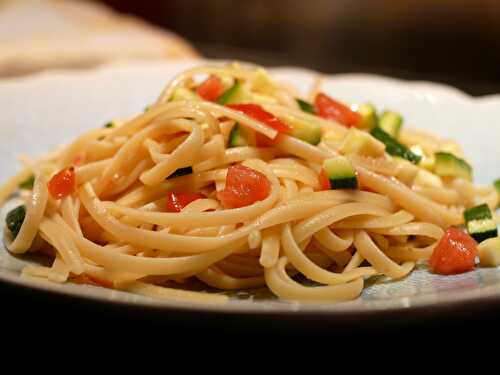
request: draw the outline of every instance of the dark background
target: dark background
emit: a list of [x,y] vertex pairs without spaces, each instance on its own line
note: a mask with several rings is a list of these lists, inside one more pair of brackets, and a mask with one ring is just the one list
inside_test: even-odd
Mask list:
[[409,79],[438,81],[456,86],[473,95],[482,95],[500,92],[500,1],[496,0],[241,0],[166,0],[160,1],[102,0],[121,12],[134,14],[160,26],[176,32],[190,41],[203,56],[211,58],[230,58],[246,60],[266,65],[295,65],[314,69],[329,73],[367,72]]

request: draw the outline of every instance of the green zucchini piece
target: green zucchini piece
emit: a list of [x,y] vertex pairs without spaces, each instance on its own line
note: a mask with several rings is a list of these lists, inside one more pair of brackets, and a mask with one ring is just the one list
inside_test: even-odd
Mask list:
[[418,164],[421,160],[421,156],[417,155],[408,149],[407,147],[400,143],[394,138],[379,127],[375,127],[371,132],[372,136],[373,136],[380,141],[385,144],[387,153],[394,156],[400,157],[409,161],[414,164]]
[[379,120],[378,126],[388,134],[394,138],[397,139],[399,135],[402,126],[403,120],[402,116],[399,113],[391,111],[385,111],[381,116]]
[[464,160],[458,157],[451,153],[445,152],[436,152],[435,155],[435,164],[434,169],[435,173],[441,176],[445,176],[460,177],[468,180],[472,180],[472,167]]
[[326,175],[329,180],[331,189],[357,189],[358,187],[357,173],[350,161],[346,157],[340,156],[324,160],[323,165]]
[[238,123],[236,123],[231,130],[229,137],[228,146],[229,147],[238,147],[247,146],[250,144],[249,143],[244,134],[245,132],[243,126]]
[[362,116],[362,120],[358,128],[369,131],[376,127],[378,123],[378,118],[375,107],[369,103],[359,105],[357,112]]
[[316,114],[316,110],[314,106],[310,103],[301,99],[296,98],[296,101],[302,111],[312,114]]
[[291,115],[286,115],[281,118],[286,124],[290,125],[291,129],[290,134],[294,137],[302,140],[311,144],[316,145],[321,141],[321,136],[322,134],[320,125],[314,122],[309,121],[301,119]]
[[26,206],[22,205],[15,208],[8,213],[6,217],[6,223],[7,227],[12,234],[14,239],[15,239],[19,232],[24,221],[26,214]]
[[497,225],[487,204],[482,204],[477,206],[476,206],[469,209],[464,212],[464,217],[468,233],[478,242],[481,242],[489,238],[496,237],[498,236]]
[[186,175],[194,173],[191,166],[187,166],[189,167],[179,168],[175,171],[169,176],[166,178],[169,179]]
[[252,100],[251,93],[246,89],[244,87],[238,80],[233,85],[220,96],[217,101],[218,104],[223,105],[237,103],[251,102]]
[[34,175],[32,175],[30,176],[19,184],[19,188],[22,189],[30,190],[33,189],[35,179]]

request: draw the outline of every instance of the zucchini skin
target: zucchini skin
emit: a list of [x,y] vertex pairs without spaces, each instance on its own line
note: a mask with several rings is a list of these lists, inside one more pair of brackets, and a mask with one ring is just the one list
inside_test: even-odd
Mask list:
[[371,135],[386,145],[386,152],[391,155],[400,157],[409,161],[414,164],[418,164],[422,157],[414,153],[405,146],[399,142],[379,127],[375,127],[371,132]]
[[20,230],[25,218],[26,214],[26,208],[23,204],[13,209],[7,214],[6,219],[6,225],[8,229],[12,234],[14,239],[16,238]]
[[477,242],[481,242],[489,238],[495,237],[499,236],[498,235],[497,225],[487,204],[482,204],[477,206],[476,206],[469,209],[464,212],[464,218],[468,232]]

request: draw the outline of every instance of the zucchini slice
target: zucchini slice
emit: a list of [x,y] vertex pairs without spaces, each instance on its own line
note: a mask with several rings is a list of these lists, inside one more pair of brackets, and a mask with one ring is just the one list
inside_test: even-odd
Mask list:
[[447,176],[458,177],[463,178],[468,180],[472,180],[472,167],[464,160],[458,157],[451,153],[445,152],[435,152],[435,163],[434,172],[441,176]]
[[380,117],[378,126],[388,134],[394,138],[398,138],[402,126],[403,120],[402,116],[399,113],[391,111],[385,111]]
[[238,123],[236,123],[231,130],[229,137],[228,143],[228,147],[235,147],[248,146],[250,145],[249,141],[245,135],[245,130],[243,126]]
[[323,168],[330,183],[330,189],[357,189],[358,187],[357,173],[350,161],[346,157],[340,156],[324,160],[323,164]]
[[14,239],[18,234],[24,221],[26,214],[26,208],[23,204],[13,209],[7,214],[6,219],[6,225],[9,231],[11,232]]
[[400,157],[409,161],[414,164],[418,164],[422,157],[414,153],[410,150],[404,145],[399,142],[394,138],[379,127],[375,127],[371,132],[372,136],[380,141],[385,144],[387,153],[394,156]]
[[464,217],[468,233],[478,242],[481,242],[489,238],[498,236],[497,225],[487,204],[482,204],[469,209],[464,212]]
[[376,127],[378,123],[378,118],[376,110],[374,106],[369,103],[359,105],[357,112],[362,116],[362,120],[358,128],[369,131]]
[[301,99],[298,99],[297,97],[296,101],[302,111],[313,114],[316,114],[316,110],[314,106],[310,103]]
[[175,171],[169,176],[166,178],[169,179],[186,175],[194,173],[193,172],[193,170],[191,166],[187,166],[189,167],[179,168]]

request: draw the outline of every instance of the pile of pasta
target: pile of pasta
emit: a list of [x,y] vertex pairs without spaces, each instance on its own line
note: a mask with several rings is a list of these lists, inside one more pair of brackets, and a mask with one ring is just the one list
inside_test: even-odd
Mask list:
[[[56,283],[73,282],[90,283],[154,297],[210,302],[224,302],[228,298],[223,291],[267,287],[279,298],[290,300],[349,300],[360,296],[367,278],[378,275],[400,280],[413,270],[417,262],[428,260],[446,228],[463,223],[463,210],[482,201],[496,208],[498,196],[494,188],[474,186],[468,179],[433,176],[439,180],[439,187],[419,184],[414,177],[423,167],[384,153],[376,156],[341,149],[352,128],[302,109],[297,100],[301,95],[293,88],[275,81],[263,69],[230,64],[225,66],[198,67],[182,73],[169,84],[155,103],[133,118],[115,121],[84,134],[73,142],[36,160],[24,158],[26,167],[0,190],[0,199],[4,201],[18,190],[18,185],[33,175],[33,186],[17,195],[25,205],[25,215],[16,237],[5,229],[7,249],[12,253],[43,252],[54,258],[51,266],[29,265],[22,271],[25,276],[46,278]],[[290,119],[310,123],[320,128],[320,139],[314,144],[272,126],[229,105],[201,97],[197,89],[205,79],[216,76],[227,90],[237,82],[260,108],[285,123]],[[240,164],[268,181],[266,195],[248,204],[229,208],[221,199],[229,168]],[[322,189],[318,177],[326,159],[344,156],[355,169],[358,189]],[[423,132],[403,128],[399,140],[408,147],[419,146],[424,157],[444,148],[460,149],[455,143]],[[250,134],[267,137],[269,144],[229,145],[236,124]],[[200,195],[176,211],[167,209],[171,192]],[[314,101],[320,90],[320,76],[303,102]],[[193,291],[186,287],[193,278],[207,285],[204,291]],[[64,192],[64,179],[52,181],[60,171],[66,171],[71,190]],[[299,274],[315,283],[300,283]]]

